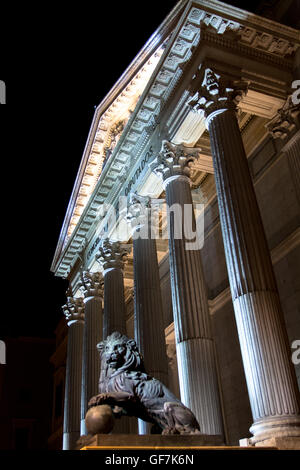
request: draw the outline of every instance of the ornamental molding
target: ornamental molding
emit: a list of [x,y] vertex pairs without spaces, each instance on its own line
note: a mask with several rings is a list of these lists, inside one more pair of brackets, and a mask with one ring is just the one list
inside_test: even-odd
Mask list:
[[[291,28],[282,26],[278,31],[278,24],[274,22],[267,22],[261,21],[259,26],[253,20],[253,26],[242,24],[248,22],[245,18],[241,21],[234,21],[214,13],[210,13],[199,8],[192,8],[189,18],[190,22],[185,27],[191,31],[195,30],[194,25],[201,26],[203,34],[211,32],[217,33],[218,37],[225,39],[232,39],[236,40],[241,44],[273,55],[279,57],[291,57],[299,47],[300,34]],[[250,21],[255,18],[254,14]],[[274,28],[277,33],[274,34]]]
[[249,12],[247,11],[216,0],[197,0],[193,2],[193,6],[202,10],[210,14],[220,16],[232,20],[232,21],[241,23],[259,30],[266,31],[291,40],[299,41],[299,31],[293,28],[284,25],[274,21]]
[[[104,203],[116,204],[118,196],[128,185],[133,176],[132,171],[137,168],[154,136],[161,140],[172,137],[164,134],[164,129],[159,128],[161,121],[187,66],[202,43],[218,47],[221,43],[225,47],[256,60],[279,66],[290,73],[292,66],[292,54],[299,46],[299,33],[295,30],[224,4],[220,2],[199,0],[191,3],[191,7],[182,13],[187,2],[183,1],[173,11],[164,24],[164,35],[162,40],[160,34],[153,35],[152,42],[155,46],[151,52],[154,56],[160,46],[160,56],[156,58],[156,66],[128,119],[127,123],[101,173],[90,194],[80,194],[78,201],[81,205],[80,213],[74,214],[77,218],[71,232],[67,235],[65,226],[61,235],[61,245],[57,247],[52,268],[57,276],[66,277],[76,262],[77,251],[84,236],[90,241],[102,223],[103,216],[99,217],[99,210]],[[123,118],[117,111],[113,120],[111,117],[114,109],[106,106],[106,121],[97,109],[93,124],[93,138],[105,141],[103,132],[110,132],[111,128]],[[90,164],[100,161],[99,154],[95,153]],[[156,148],[148,163],[154,158]],[[114,99],[119,97],[115,92]],[[109,129],[105,126],[111,123]],[[169,36],[168,42],[164,39]],[[141,178],[140,173],[136,178]],[[131,79],[134,82],[134,74]],[[173,29],[176,22],[177,26]]]

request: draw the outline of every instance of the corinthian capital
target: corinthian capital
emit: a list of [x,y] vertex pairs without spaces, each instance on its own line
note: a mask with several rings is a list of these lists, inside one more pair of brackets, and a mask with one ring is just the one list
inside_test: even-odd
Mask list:
[[204,78],[201,85],[194,95],[189,101],[188,104],[195,112],[203,114],[207,117],[214,112],[223,109],[231,109],[237,112],[237,106],[246,94],[248,89],[248,83],[244,81],[231,80],[218,74],[210,68],[206,68],[204,74]]
[[119,268],[123,269],[129,253],[131,249],[130,247],[122,244],[118,241],[110,241],[109,239],[105,239],[102,243],[96,256],[97,261],[103,265],[104,270],[110,268]]
[[84,321],[84,306],[83,299],[81,298],[76,298],[69,296],[67,298],[67,302],[66,304],[62,306],[62,309],[67,321],[68,325],[76,321]]
[[135,193],[130,193],[129,204],[130,204],[128,209],[127,220],[130,222],[133,229],[138,229],[148,224],[151,210],[151,200],[150,196],[141,196]]
[[96,272],[92,273],[88,271],[84,271],[82,272],[81,273],[81,281],[80,286],[83,291],[84,295],[85,298],[90,297],[103,297],[104,281],[102,274],[100,272]]
[[282,108],[278,110],[276,115],[273,118],[266,126],[269,132],[275,139],[279,138],[283,139],[289,135],[296,127],[296,119],[300,112],[300,104],[294,104],[290,95]]
[[163,139],[161,150],[158,155],[153,161],[150,165],[153,172],[157,174],[162,176],[164,181],[169,178],[175,176],[183,176],[190,177],[191,170],[191,166],[195,159],[199,157],[200,148],[188,148],[181,145],[176,145],[169,142]]

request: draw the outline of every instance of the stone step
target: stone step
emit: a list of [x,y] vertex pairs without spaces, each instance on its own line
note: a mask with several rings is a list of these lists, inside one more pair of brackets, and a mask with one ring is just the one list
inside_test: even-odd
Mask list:
[[155,449],[157,450],[164,449],[175,450],[179,449],[184,450],[276,450],[276,447],[257,447],[225,446],[221,436],[205,435],[144,435],[122,434],[98,434],[94,436],[81,436],[77,444],[77,450],[151,450]]

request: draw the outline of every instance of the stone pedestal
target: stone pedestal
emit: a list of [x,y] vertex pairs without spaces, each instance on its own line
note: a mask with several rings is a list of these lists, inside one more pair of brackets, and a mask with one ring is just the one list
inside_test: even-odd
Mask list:
[[100,434],[93,436],[84,436],[78,441],[77,448],[78,450],[91,449],[95,450],[108,449],[118,450],[125,449],[164,449],[171,448],[186,449],[204,447],[209,446],[216,447],[224,445],[221,437],[212,435],[140,435],[130,435],[122,434],[118,435]]

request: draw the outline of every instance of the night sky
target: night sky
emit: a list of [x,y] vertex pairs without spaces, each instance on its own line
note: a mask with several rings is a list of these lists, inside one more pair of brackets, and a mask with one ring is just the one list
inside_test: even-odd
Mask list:
[[[132,1],[70,3],[66,11],[52,3],[19,6],[9,13],[10,27],[1,30],[1,46],[0,79],[7,83],[7,105],[0,108],[1,124],[2,204],[2,307],[0,317],[0,339],[9,336],[40,336],[51,337],[62,314],[60,306],[65,302],[66,281],[55,277],[49,270],[94,113],[94,107],[99,104],[175,4],[176,0],[154,0],[150,2]],[[252,11],[258,2],[236,2],[229,2]]]

